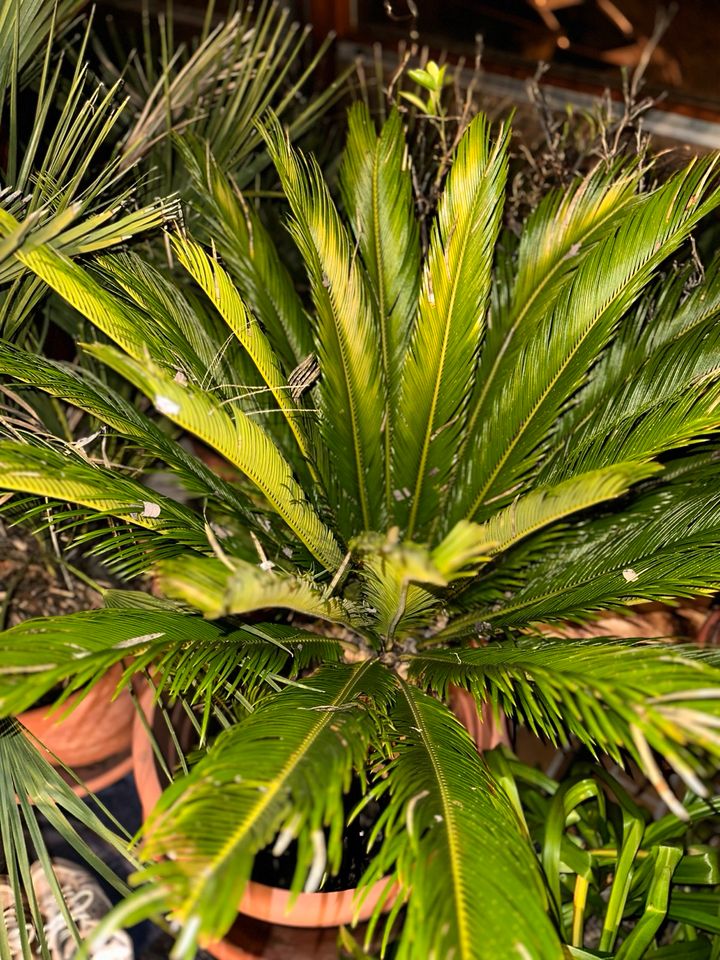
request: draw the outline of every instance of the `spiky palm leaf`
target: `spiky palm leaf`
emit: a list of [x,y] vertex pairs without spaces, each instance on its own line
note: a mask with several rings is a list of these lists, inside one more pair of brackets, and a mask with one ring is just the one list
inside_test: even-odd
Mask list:
[[[108,256],[91,272],[44,245],[13,254],[116,344],[89,344],[86,351],[136,386],[155,410],[138,414],[90,375],[1,346],[0,370],[78,406],[163,461],[197,502],[176,507],[148,495],[138,478],[115,478],[92,444],[65,454],[34,439],[0,443],[15,489],[82,504],[99,495],[101,511],[113,510],[116,549],[136,562],[146,543],[174,607],[92,614],[108,627],[83,640],[83,618],[17,629],[0,637],[0,703],[7,710],[55,680],[89,683],[132,648],[127,677],[155,662],[170,694],[232,704],[237,720],[190,772],[172,785],[146,834],[151,855],[174,854],[145,872],[160,892],[139,897],[138,912],[163,905],[186,925],[176,955],[190,957],[196,937],[218,937],[231,921],[256,853],[278,834],[280,847],[298,834],[296,888],[338,868],[343,792],[354,774],[388,803],[365,882],[385,874],[401,883],[393,918],[411,896],[398,944],[401,956],[560,958],[566,930],[555,884],[548,904],[509,781],[502,771],[486,772],[459,724],[440,702],[453,684],[463,686],[556,741],[577,737],[594,751],[634,757],[673,804],[655,755],[659,753],[698,791],[706,760],[720,757],[720,664],[673,644],[528,639],[532,624],[650,599],[713,591],[720,582],[718,490],[713,449],[680,459],[663,454],[715,433],[718,374],[714,360],[717,268],[686,298],[680,271],[667,294],[655,279],[704,214],[719,203],[712,159],[696,163],[653,191],[642,193],[639,170],[600,169],[535,210],[518,245],[500,236],[507,130],[494,137],[482,116],[470,125],[449,175],[425,263],[417,269],[417,235],[408,200],[408,162],[396,113],[377,135],[365,108],[355,107],[341,180],[346,224],[317,165],[293,149],[274,118],[263,131],[291,209],[290,229],[310,279],[307,303],[291,288],[287,271],[272,272],[273,242],[234,184],[196,139],[181,148],[197,192],[206,197],[205,233],[216,233],[225,264],[182,235],[175,240],[178,257],[203,294],[185,291],[137,258]],[[166,433],[171,423],[215,450],[232,470],[222,481]],[[289,372],[314,342],[320,381],[300,384]],[[45,650],[34,649],[32,637],[45,628]],[[665,896],[658,880],[651,901]]]

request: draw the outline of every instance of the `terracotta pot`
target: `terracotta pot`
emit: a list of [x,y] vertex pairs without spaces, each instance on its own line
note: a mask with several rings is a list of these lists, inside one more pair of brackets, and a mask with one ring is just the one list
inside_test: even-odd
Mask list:
[[[70,767],[83,784],[79,786],[73,778],[66,777],[76,793],[97,792],[129,773],[132,768],[132,737],[135,709],[129,691],[124,689],[116,698],[112,699],[123,672],[123,667],[118,663],[84,696],[74,693],[60,708],[40,707],[23,712],[17,718],[29,733],[31,741],[44,747],[43,753],[51,764],[60,769],[64,766]],[[77,705],[68,713],[72,704]]]
[[476,743],[477,748],[480,753],[493,748],[501,744],[510,745],[507,727],[504,717],[498,722],[493,715],[491,705],[486,703],[480,712],[471,693],[461,688],[452,686],[450,690],[450,705],[453,712],[463,725]]
[[[289,891],[249,881],[238,909],[240,913],[266,923],[298,928],[331,928],[351,923],[355,917],[361,922],[368,919],[384,893],[388,881],[380,880],[370,888],[357,915],[354,909],[355,889],[323,893],[300,893],[292,902]],[[135,719],[132,750],[136,784],[144,819],[152,812],[162,792],[162,786],[152,746],[142,719],[138,714]],[[155,711],[152,688],[147,688],[140,694],[139,703],[147,722],[152,729]],[[250,953],[228,953],[229,945],[224,943],[211,948],[215,956],[239,958],[254,955]],[[182,720],[176,729],[181,744],[183,739]],[[394,891],[387,900],[388,910],[394,899]],[[174,765],[171,758],[169,766]]]

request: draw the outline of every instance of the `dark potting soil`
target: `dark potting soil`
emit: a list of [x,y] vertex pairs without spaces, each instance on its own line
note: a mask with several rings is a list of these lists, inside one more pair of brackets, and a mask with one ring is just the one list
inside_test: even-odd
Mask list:
[[102,602],[99,594],[83,581],[68,571],[62,571],[57,561],[28,530],[18,527],[9,527],[0,520],[0,607],[1,613],[0,628],[12,627],[25,620],[38,617],[62,615],[96,607]]
[[[372,860],[367,851],[368,840],[385,805],[371,799],[345,829],[342,843],[343,850],[340,868],[336,875],[327,875],[321,887],[321,892],[331,892],[355,888]],[[265,848],[256,855],[252,873],[252,880],[266,885],[287,889],[291,887],[297,860],[297,843],[293,842],[281,856],[273,856],[271,846]],[[346,821],[362,797],[359,781],[353,781],[350,792],[344,798]],[[374,844],[375,851],[382,840],[381,831]]]

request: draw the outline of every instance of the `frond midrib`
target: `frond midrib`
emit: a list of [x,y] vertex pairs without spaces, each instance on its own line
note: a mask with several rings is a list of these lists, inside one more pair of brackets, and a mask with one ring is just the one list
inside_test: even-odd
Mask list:
[[[545,288],[560,270],[564,262],[564,258],[560,258],[556,263],[554,267],[544,276],[531,295],[507,332],[495,358],[470,417],[465,433],[465,439],[460,450],[458,461],[462,459],[465,447],[470,440],[476,423],[495,377],[500,363],[522,321]],[[579,237],[577,242],[582,243],[597,230],[601,229],[607,222],[617,215],[617,208],[612,208],[607,215],[594,223],[588,230]]]
[[456,836],[454,814],[454,809],[442,771],[442,768],[437,758],[432,740],[412,697],[408,695],[407,685],[403,682],[401,689],[413,718],[415,728],[421,738],[430,760],[437,784],[443,812],[452,879],[452,894],[456,907],[455,912],[458,922],[458,936],[461,960],[471,960],[473,955],[471,936],[461,894],[463,873],[463,862],[460,838]]
[[[358,686],[359,682],[369,669],[375,666],[375,660],[368,660],[360,665],[332,701],[327,705],[329,709],[324,710],[319,721],[292,754],[274,782],[268,785],[249,815],[237,829],[232,832],[221,849],[208,866],[208,871],[215,871],[232,856],[237,847],[241,846],[251,827],[259,820],[275,798],[313,744],[334,720],[332,707],[340,705],[348,700],[350,692]],[[192,908],[187,907],[185,911],[187,916]]]
[[[407,539],[411,540],[420,504],[420,494],[425,482],[425,474],[430,445],[435,429],[435,417],[445,365],[446,354],[452,326],[452,321],[460,282],[461,268],[455,270],[451,288],[451,296],[445,315],[445,321],[442,345],[424,437],[411,509],[406,534]],[[484,197],[482,190],[478,190],[473,200],[470,214],[465,225],[458,260],[461,265],[464,261],[473,222],[472,215],[480,202]],[[486,160],[484,167],[486,173],[496,158],[496,150]],[[428,284],[432,285],[432,279],[428,271]],[[437,228],[439,232],[439,222]]]

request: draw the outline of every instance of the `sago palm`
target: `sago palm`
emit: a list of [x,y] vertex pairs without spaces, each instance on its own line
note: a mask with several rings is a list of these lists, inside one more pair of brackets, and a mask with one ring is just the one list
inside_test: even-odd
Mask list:
[[[400,886],[391,918],[403,910],[397,955],[404,958],[554,958],[563,956],[562,928],[513,805],[446,704],[449,687],[457,685],[556,743],[572,738],[621,762],[628,756],[646,770],[678,813],[657,757],[699,794],[706,762],[720,756],[720,673],[710,653],[663,643],[552,639],[546,624],[637,601],[711,592],[720,583],[720,483],[709,438],[718,426],[720,274],[713,264],[690,292],[685,269],[667,264],[719,200],[715,159],[698,160],[652,191],[639,190],[644,169],[601,166],[566,192],[548,194],[516,239],[501,231],[510,132],[476,116],[459,143],[425,252],[420,247],[401,115],[394,111],[378,133],[364,106],[353,106],[340,177],[342,214],[315,162],[295,151],[272,118],[263,131],[290,209],[289,228],[308,274],[309,300],[302,301],[260,218],[197,142],[182,151],[197,183],[213,253],[182,234],[172,238],[175,257],[200,288],[191,295],[135,256],[106,256],[83,268],[45,244],[15,255],[94,324],[102,336],[84,348],[148,397],[140,410],[82,371],[2,345],[1,372],[81,408],[164,464],[183,489],[175,499],[102,461],[91,442],[75,447],[18,435],[0,443],[1,487],[56,502],[55,522],[109,516],[83,537],[90,546],[127,573],[153,567],[165,601],[119,596],[107,609],[21,625],[0,636],[0,703],[5,714],[17,711],[62,681],[68,691],[92,682],[114,661],[126,661],[128,675],[152,667],[159,689],[195,700],[206,718],[223,702],[236,717],[191,770],[168,789],[146,831],[147,867],[132,915],[167,910],[184,925],[177,956],[230,927],[258,850],[298,839],[294,888],[315,887],[341,863],[344,797],[353,776],[383,801],[365,882],[384,877]],[[177,440],[188,434],[228,462],[221,472]],[[10,214],[0,214],[3,235],[16,228]]]

